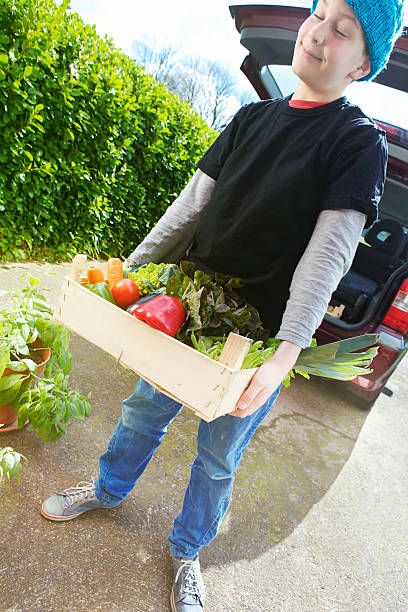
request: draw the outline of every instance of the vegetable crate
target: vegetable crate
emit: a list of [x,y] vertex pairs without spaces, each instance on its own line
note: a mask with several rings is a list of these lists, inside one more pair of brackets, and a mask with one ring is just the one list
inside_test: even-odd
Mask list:
[[65,278],[54,314],[54,319],[112,356],[124,367],[132,370],[162,392],[194,411],[196,415],[208,422],[234,410],[239,397],[248,385],[257,369],[240,369],[251,343],[249,339],[230,332],[220,359],[216,361],[170,336],[151,327],[115,305],[105,300],[81,285],[79,279],[86,262],[86,255],[77,255],[72,264],[69,275]]

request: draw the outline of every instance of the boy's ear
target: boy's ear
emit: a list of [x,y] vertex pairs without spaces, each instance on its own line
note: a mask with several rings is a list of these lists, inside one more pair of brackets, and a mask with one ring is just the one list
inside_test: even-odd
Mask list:
[[366,76],[367,75],[371,72],[371,63],[368,57],[361,65],[351,72],[350,72],[348,76],[354,81],[358,80]]

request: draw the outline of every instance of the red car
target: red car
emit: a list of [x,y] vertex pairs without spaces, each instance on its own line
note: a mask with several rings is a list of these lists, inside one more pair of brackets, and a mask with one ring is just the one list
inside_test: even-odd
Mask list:
[[[364,230],[350,271],[344,276],[333,295],[326,315],[315,335],[319,345],[367,333],[380,333],[378,345],[379,351],[372,364],[373,371],[370,375],[359,377],[346,384],[348,389],[364,400],[363,405],[369,408],[381,392],[391,394],[385,384],[407,351],[408,345],[408,130],[387,123],[379,117],[372,117],[387,133],[389,156],[385,189],[380,205],[379,219],[370,230]],[[298,29],[311,12],[307,9],[283,6],[257,5],[230,6],[230,11],[240,36],[241,43],[249,52],[242,64],[241,68],[262,100],[286,96],[294,90],[288,82],[289,67],[291,63]],[[392,53],[387,69],[376,78],[375,82],[401,92],[408,93],[408,28],[398,41]],[[286,90],[281,86],[282,80]]]

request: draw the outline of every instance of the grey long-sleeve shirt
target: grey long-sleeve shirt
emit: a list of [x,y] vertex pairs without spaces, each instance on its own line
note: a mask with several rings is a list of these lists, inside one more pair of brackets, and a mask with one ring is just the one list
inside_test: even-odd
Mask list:
[[[312,336],[322,321],[332,294],[341,279],[350,268],[366,218],[366,214],[350,209],[322,210],[319,216],[309,243],[295,270],[290,287],[290,293],[282,319],[281,326],[276,336],[279,340],[287,340],[303,348],[309,347]],[[129,256],[129,260],[135,263],[162,262],[174,262],[183,254],[193,239],[201,213],[209,201],[216,181],[198,169],[193,177],[177,198],[142,242]]]

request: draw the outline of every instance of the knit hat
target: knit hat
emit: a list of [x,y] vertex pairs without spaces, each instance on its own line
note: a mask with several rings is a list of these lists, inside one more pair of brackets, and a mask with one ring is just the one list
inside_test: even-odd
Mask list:
[[[371,71],[368,75],[358,80],[363,81],[369,81],[375,78],[376,75],[384,69],[387,64],[395,42],[403,32],[403,6],[404,0],[345,0],[357,17],[364,31],[367,43],[371,65]],[[312,12],[315,10],[318,0],[313,0]]]

